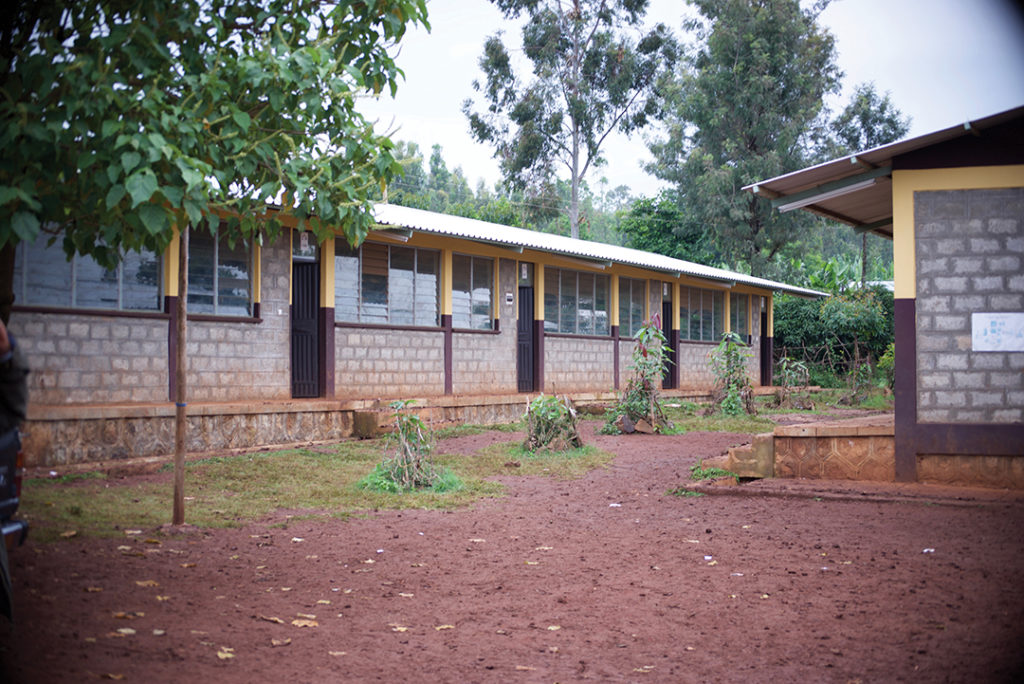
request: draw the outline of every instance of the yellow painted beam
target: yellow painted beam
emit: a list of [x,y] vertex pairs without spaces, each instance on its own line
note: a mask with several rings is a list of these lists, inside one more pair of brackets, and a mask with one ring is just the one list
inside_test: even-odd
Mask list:
[[452,316],[452,261],[453,251],[449,248],[444,248],[441,253],[441,291],[440,295],[441,303],[441,315]]
[[619,275],[615,273],[611,274],[610,293],[610,326],[620,326],[619,309]]
[[680,283],[677,281],[672,283],[672,296],[671,300],[672,304],[672,330],[680,330],[681,328],[680,303],[681,291]]
[[163,283],[164,295],[170,297],[174,297],[178,296],[178,277],[179,255],[181,243],[181,236],[179,228],[175,225],[174,230],[174,236],[163,255]]
[[335,270],[334,266],[335,246],[335,238],[329,238],[320,245],[320,304],[321,308],[333,308],[335,296]]
[[544,264],[535,262],[534,265],[534,317],[535,321],[543,322],[545,317],[544,307],[545,287],[545,281]]

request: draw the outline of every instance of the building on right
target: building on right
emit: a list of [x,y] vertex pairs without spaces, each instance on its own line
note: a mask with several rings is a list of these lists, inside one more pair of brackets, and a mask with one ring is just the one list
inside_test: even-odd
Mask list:
[[897,481],[922,481],[1024,488],[1024,106],[960,125],[903,140],[747,186],[743,189],[770,200],[780,212],[801,209],[893,240],[895,280],[895,474]]

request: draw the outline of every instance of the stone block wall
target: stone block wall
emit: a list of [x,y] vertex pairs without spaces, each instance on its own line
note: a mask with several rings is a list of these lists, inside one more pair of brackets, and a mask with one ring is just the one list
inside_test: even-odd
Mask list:
[[[515,260],[499,259],[499,290],[494,293],[499,319],[498,333],[471,333],[455,331],[453,335],[453,359],[452,363],[453,393],[457,395],[508,393],[517,393],[517,308],[515,297],[518,288]],[[507,301],[506,294],[513,294],[512,302]]]
[[290,313],[288,299],[291,262],[290,244],[285,236],[262,250],[262,264],[260,322],[235,322],[228,318],[212,321],[189,321],[187,337],[187,353],[189,357],[189,372],[188,377],[190,401],[217,401],[263,399],[285,399],[291,397],[290,357]]
[[917,370],[918,420],[923,423],[982,423],[999,424],[1024,422],[1024,352],[977,352],[972,350],[971,313],[1024,312],[1024,188],[915,192]]
[[338,398],[363,398],[367,397],[396,398],[442,395],[444,391],[444,333],[440,330],[414,331],[383,328],[375,329],[345,326],[335,328],[335,391]]
[[[614,341],[610,338],[560,337],[547,335],[544,342],[544,390],[549,394],[572,391],[577,392],[599,392],[611,390],[614,385]],[[622,367],[622,372],[625,379],[626,368]]]
[[715,383],[715,378],[710,363],[710,354],[715,348],[715,344],[687,341],[681,341],[677,353],[677,361],[680,367],[680,388],[711,388]]
[[128,316],[85,315],[72,313],[39,313],[15,311],[10,319],[10,330],[25,353],[32,372],[28,377],[32,403],[53,404],[156,402],[168,400],[168,322],[166,318],[135,318]]

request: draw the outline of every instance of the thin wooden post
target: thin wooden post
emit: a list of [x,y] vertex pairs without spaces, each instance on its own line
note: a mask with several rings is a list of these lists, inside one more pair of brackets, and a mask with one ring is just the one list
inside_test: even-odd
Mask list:
[[186,449],[187,406],[186,401],[186,349],[189,230],[187,225],[181,229],[180,236],[178,270],[177,331],[176,387],[175,438],[173,510],[172,525],[183,525],[185,520],[184,501],[184,465]]

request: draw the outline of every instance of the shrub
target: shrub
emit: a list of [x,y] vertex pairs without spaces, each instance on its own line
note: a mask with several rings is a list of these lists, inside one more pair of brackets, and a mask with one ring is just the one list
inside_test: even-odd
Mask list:
[[745,362],[752,354],[736,333],[728,332],[723,334],[721,342],[711,353],[711,365],[717,384],[716,402],[724,414],[736,416],[744,412],[754,413],[753,394]]
[[551,451],[564,451],[582,446],[582,442],[577,425],[578,415],[571,401],[567,397],[560,398],[542,395],[528,403],[525,417],[527,437],[523,444],[525,451],[532,452],[541,449],[547,449]]
[[633,373],[621,395],[617,404],[610,409],[606,415],[606,423],[602,430],[605,434],[619,432],[616,422],[622,416],[628,418],[631,423],[635,424],[642,420],[646,421],[655,432],[662,432],[671,427],[660,398],[660,390],[668,353],[667,341],[661,329],[660,316],[654,315],[634,334],[635,344],[630,367]]
[[434,443],[432,433],[419,416],[406,410],[413,404],[415,400],[402,400],[392,402],[395,431],[388,436],[387,453],[394,453],[391,457],[387,457],[369,474],[357,483],[360,488],[392,493],[399,493],[426,488],[431,488],[437,491],[451,491],[461,488],[461,481],[445,469],[435,467],[430,458]]

